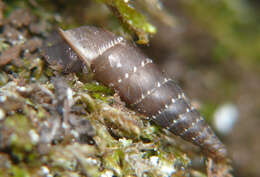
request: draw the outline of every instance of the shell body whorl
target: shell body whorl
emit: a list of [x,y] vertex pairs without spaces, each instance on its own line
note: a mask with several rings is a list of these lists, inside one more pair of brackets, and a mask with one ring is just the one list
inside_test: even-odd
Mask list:
[[74,51],[78,54],[82,61],[88,65],[95,74],[95,79],[116,90],[119,94],[121,98],[128,106],[136,111],[141,113],[150,118],[157,124],[162,127],[190,142],[201,147],[208,155],[217,160],[226,158],[227,153],[224,146],[204,120],[196,109],[194,109],[180,87],[171,79],[166,77],[149,58],[145,55],[132,43],[119,36],[99,28],[87,26],[65,31],[60,30],[60,34]]

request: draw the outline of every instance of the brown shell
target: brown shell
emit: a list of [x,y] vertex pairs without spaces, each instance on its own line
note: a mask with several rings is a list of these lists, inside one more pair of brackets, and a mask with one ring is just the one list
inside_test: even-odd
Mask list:
[[226,158],[227,152],[224,146],[204,120],[197,110],[189,104],[190,103],[180,87],[170,78],[167,78],[150,59],[137,48],[133,43],[126,40],[122,37],[116,35],[103,29],[91,26],[85,26],[65,31],[60,30],[60,34],[74,51],[78,54],[82,61],[90,67],[95,74],[95,79],[116,90],[119,94],[122,100],[131,108],[145,115],[151,119],[157,124],[162,127],[190,142],[201,147],[205,153],[216,160],[222,160]]

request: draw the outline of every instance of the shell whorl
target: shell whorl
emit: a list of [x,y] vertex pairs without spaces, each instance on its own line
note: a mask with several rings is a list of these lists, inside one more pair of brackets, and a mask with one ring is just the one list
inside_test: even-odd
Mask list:
[[215,159],[225,159],[227,153],[224,146],[217,137],[201,116],[197,110],[193,108],[180,87],[171,79],[167,78],[148,57],[143,54],[134,44],[128,41],[123,38],[112,33],[96,27],[86,26],[66,31],[60,30],[62,36],[86,64],[92,69],[95,74],[95,79],[111,87],[117,91],[124,102],[131,108],[139,112],[152,119],[155,123],[164,128],[190,142],[201,147],[207,154]]

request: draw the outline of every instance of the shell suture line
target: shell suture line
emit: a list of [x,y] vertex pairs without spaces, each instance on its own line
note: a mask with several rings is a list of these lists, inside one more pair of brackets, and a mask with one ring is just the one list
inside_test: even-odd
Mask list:
[[99,51],[99,55],[101,55],[106,51],[112,47],[120,43],[124,40],[123,37],[120,36],[112,40],[107,43],[103,44],[98,50]]
[[150,90],[148,90],[144,96],[143,96],[138,100],[134,103],[131,105],[136,105],[140,103],[142,100],[143,102],[143,98],[144,99],[148,96],[150,95],[157,89],[172,79],[163,79],[165,80],[161,83],[158,82],[157,85]]

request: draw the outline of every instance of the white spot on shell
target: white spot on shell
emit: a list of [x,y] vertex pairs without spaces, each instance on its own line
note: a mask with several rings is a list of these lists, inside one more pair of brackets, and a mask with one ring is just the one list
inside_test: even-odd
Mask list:
[[118,62],[116,65],[117,69],[118,68],[122,67],[122,64]]
[[176,101],[177,100],[173,98],[171,99],[172,103],[175,103]]
[[143,60],[141,63],[142,68],[143,67],[145,66],[145,62]]
[[121,36],[120,35],[117,39],[118,43],[119,43],[125,39]]
[[120,79],[119,78],[118,83],[121,83],[122,81],[122,79]]
[[[158,82],[157,81],[157,85],[155,82],[155,87],[151,88],[153,89],[148,90],[144,96],[145,97],[142,97],[136,101],[136,102],[131,105],[134,105],[139,104],[144,98],[151,94],[157,89],[167,82],[168,80],[166,77],[162,83]],[[135,66],[134,68],[134,72],[137,70]]]
[[168,107],[168,105],[165,105],[166,110]]
[[122,66],[121,61],[120,63],[120,59],[119,61],[118,59],[113,53],[109,55],[108,58],[109,65],[113,68],[121,68]]
[[136,72],[137,71],[137,67],[135,66],[134,65],[133,72]]
[[[114,46],[120,43],[124,40],[123,37],[120,36],[116,38],[111,41],[110,41],[107,43],[106,43],[99,48],[99,55],[103,54],[105,51]],[[92,53],[91,58],[91,59],[95,58],[95,57]],[[86,49],[82,48],[80,49],[84,51]]]
[[129,76],[129,74],[127,73],[125,73],[125,78],[128,78]]

